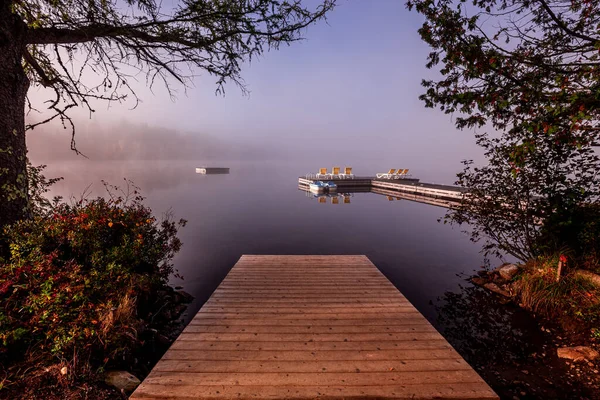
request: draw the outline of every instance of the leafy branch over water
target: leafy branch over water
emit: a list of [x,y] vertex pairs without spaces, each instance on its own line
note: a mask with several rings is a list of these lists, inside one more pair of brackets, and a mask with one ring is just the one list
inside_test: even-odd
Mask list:
[[440,68],[440,79],[423,81],[425,92],[421,97],[427,107],[438,107],[446,113],[455,114],[456,127],[476,130],[477,143],[485,150],[487,165],[479,167],[466,160],[464,171],[458,175],[458,184],[468,189],[470,194],[461,208],[447,214],[447,221],[472,225],[471,240],[484,240],[484,252],[510,254],[524,261],[545,254],[565,251],[575,258],[598,253],[600,243],[590,237],[598,233],[600,214],[597,203],[600,183],[597,176],[600,164],[593,146],[600,141],[600,38],[597,27],[600,22],[600,3],[593,1],[550,0],[410,0],[405,4],[425,16],[425,21],[418,32],[431,49],[427,62],[427,68]]

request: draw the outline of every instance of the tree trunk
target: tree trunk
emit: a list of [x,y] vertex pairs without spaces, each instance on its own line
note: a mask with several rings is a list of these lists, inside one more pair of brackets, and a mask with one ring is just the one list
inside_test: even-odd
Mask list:
[[29,82],[23,67],[22,58],[26,47],[25,36],[27,27],[21,19],[10,12],[10,1],[0,1],[0,235],[3,227],[27,216],[28,200],[27,190],[25,122],[24,118],[26,98]]

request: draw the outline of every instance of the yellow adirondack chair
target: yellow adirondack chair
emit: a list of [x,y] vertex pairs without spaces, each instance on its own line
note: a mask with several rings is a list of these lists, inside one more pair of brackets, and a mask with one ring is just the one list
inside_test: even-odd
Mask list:
[[391,169],[387,172],[389,173],[380,173],[376,174],[376,177],[379,178],[384,178],[388,179],[392,177],[395,174],[396,170],[397,169]]
[[327,173],[327,168],[320,168],[318,173],[316,174],[316,178],[326,178],[328,174]]
[[354,178],[354,176],[352,173],[352,167],[345,167],[344,170],[343,174],[340,174],[340,177],[343,178]]
[[333,167],[332,170],[331,177],[332,179],[337,178],[339,178],[340,172],[341,167]]

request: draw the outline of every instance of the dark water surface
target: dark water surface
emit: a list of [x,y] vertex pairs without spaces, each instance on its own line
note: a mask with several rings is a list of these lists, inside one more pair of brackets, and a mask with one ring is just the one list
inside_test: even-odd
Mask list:
[[[179,233],[184,245],[174,263],[184,277],[184,281],[174,280],[174,285],[180,285],[197,298],[190,308],[190,317],[200,308],[242,254],[365,254],[424,315],[435,322],[437,311],[430,303],[448,291],[460,290],[458,284],[466,282],[457,273],[470,273],[484,263],[478,247],[457,229],[437,222],[446,209],[406,200],[389,201],[386,197],[372,193],[355,193],[347,204],[320,203],[313,197],[298,189],[297,178],[317,167],[268,162],[250,163],[212,162],[212,166],[232,167],[230,175],[202,175],[194,173],[198,162],[98,162],[82,160],[49,166],[46,175],[66,177],[53,189],[53,194],[79,196],[90,183],[91,195],[103,195],[102,179],[114,184],[121,184],[124,177],[133,180],[147,198],[147,202],[157,214],[171,209],[177,218],[185,218],[189,224]],[[362,175],[376,171],[356,171]]]

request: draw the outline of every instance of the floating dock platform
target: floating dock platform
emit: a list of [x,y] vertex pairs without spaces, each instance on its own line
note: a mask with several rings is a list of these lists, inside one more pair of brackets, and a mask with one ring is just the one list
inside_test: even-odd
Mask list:
[[131,397],[135,400],[180,399],[498,399],[497,395],[436,330],[365,256],[324,256],[320,255],[278,256],[243,255],[213,294]]
[[[338,192],[346,193],[363,192],[371,192],[388,196],[395,196],[421,202],[425,199],[434,199],[431,204],[445,207],[454,207],[459,204],[462,200],[466,191],[461,187],[420,182],[418,179],[403,178],[397,179],[389,179],[370,177],[358,177],[351,179],[325,179],[335,183],[338,188]],[[316,179],[301,177],[298,179],[299,188],[306,191],[311,183]],[[414,198],[406,198],[407,194]]]
[[229,168],[217,167],[200,167],[196,168],[196,173],[203,174],[229,174],[230,170]]

